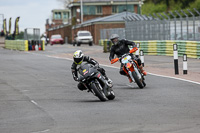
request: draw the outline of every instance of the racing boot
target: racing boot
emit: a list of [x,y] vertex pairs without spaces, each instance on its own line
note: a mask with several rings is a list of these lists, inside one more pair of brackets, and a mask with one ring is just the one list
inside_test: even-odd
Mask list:
[[144,69],[143,71],[143,66],[141,65],[140,64],[139,68],[142,74],[145,76],[147,75],[147,73]]
[[112,82],[112,80],[110,79],[107,80],[107,84],[111,89],[113,87]]
[[104,75],[107,85],[111,88],[113,87],[112,82],[113,81],[106,76],[108,75]]

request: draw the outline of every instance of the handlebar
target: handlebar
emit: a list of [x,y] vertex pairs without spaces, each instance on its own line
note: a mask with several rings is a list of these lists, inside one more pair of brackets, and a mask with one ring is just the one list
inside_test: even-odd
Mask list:
[[125,54],[118,58],[113,59],[111,60],[111,64],[113,64],[128,54],[131,53],[132,53],[138,50],[138,49],[139,48],[135,47],[129,51],[129,53],[125,53]]
[[138,50],[138,49],[139,48],[135,47],[128,52],[131,53],[132,53]]
[[119,58],[116,58],[111,60],[111,64],[113,64],[119,60]]

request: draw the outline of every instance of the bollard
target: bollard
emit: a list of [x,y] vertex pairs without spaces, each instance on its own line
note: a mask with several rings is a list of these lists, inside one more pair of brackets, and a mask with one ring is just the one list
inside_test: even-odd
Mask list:
[[174,53],[174,64],[175,74],[179,74],[178,63],[178,49],[177,44],[175,44],[173,45]]
[[32,50],[35,50],[35,42],[36,41],[32,40]]
[[36,43],[35,47],[35,51],[38,51],[39,49],[38,45]]
[[108,52],[107,44],[107,40],[104,40],[103,42],[104,46],[103,49],[104,51],[102,52],[106,52],[104,53]]
[[142,66],[144,67],[144,54],[142,49],[140,52],[140,57]]
[[183,74],[187,74],[187,55],[185,54],[183,54]]
[[135,54],[135,55],[138,59],[139,55],[139,51],[140,43],[137,43],[136,45],[138,49]]
[[35,44],[35,51],[38,51],[39,49],[38,45],[38,41],[36,41]]

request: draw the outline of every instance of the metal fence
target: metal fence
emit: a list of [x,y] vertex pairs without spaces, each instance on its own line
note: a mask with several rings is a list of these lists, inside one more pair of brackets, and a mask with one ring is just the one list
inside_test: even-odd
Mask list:
[[25,28],[24,36],[24,40],[40,40],[40,29],[36,28],[27,28],[26,30]]
[[123,28],[116,28],[114,29],[101,29],[100,32],[100,39],[109,39],[112,34],[118,34],[120,37],[120,39],[124,39],[125,37],[125,29]]
[[[199,15],[195,17],[194,13],[187,9],[188,13],[187,15],[182,9],[180,14],[177,10],[175,13],[170,12],[170,13],[173,18],[170,18],[168,15],[164,13],[164,15],[159,14],[158,13],[159,17],[155,14],[154,13],[154,17],[150,15],[148,16],[144,15],[140,15],[130,16],[124,18],[126,27],[125,26],[125,31],[126,39],[131,40],[187,40],[200,41],[200,14],[195,8],[194,11]],[[189,15],[191,16],[193,17],[189,17]],[[183,14],[185,15],[180,15]],[[178,18],[176,17],[179,16]]]

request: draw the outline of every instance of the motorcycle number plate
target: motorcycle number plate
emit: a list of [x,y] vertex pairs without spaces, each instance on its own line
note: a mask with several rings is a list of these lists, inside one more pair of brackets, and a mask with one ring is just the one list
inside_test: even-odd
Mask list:
[[122,59],[122,63],[127,63],[130,58],[131,60],[131,56],[127,56]]

